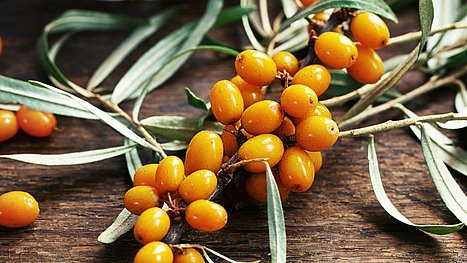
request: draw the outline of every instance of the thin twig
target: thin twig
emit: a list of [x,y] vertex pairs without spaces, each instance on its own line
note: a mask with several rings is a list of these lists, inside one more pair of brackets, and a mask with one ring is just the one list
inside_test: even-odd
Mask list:
[[395,129],[409,126],[414,125],[419,122],[430,122],[428,123],[437,122],[444,122],[452,120],[467,120],[467,115],[455,113],[451,112],[451,113],[440,114],[423,116],[419,117],[411,118],[395,121],[390,120],[383,123],[378,124],[356,129],[345,131],[340,132],[339,135],[340,138],[365,136],[371,134],[379,133],[389,131]]
[[[396,37],[390,38],[387,45],[391,45],[405,43],[410,41],[417,40],[421,38],[421,31],[417,31],[419,32],[413,32],[402,35]],[[430,36],[439,33],[450,30],[467,28],[467,22],[457,22],[455,23],[447,24],[434,29],[430,32]]]

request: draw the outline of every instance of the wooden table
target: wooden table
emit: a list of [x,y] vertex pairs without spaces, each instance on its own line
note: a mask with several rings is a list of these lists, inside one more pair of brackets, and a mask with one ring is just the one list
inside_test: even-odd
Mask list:
[[[369,181],[366,151],[367,139],[341,139],[325,156],[324,167],[318,174],[311,190],[305,193],[292,195],[284,204],[288,241],[288,258],[290,262],[317,261],[444,261],[465,262],[467,258],[467,231],[444,236],[432,236],[400,224],[386,213],[376,200]],[[80,166],[47,167],[0,159],[0,193],[13,190],[24,190],[33,194],[40,202],[41,212],[39,219],[29,227],[15,230],[0,228],[0,262],[130,262],[139,247],[131,234],[127,234],[111,245],[100,244],[96,238],[114,219],[123,206],[123,194],[131,186],[123,156],[104,161]],[[91,9],[144,17],[148,17],[170,1],[136,2],[62,1],[56,0],[22,1],[2,0],[0,4],[0,33],[4,40],[4,52],[0,59],[0,74],[24,80],[33,79],[48,82],[39,65],[35,45],[43,27],[50,21],[66,10],[73,8]],[[456,219],[445,207],[436,192],[424,163],[419,144],[406,128],[376,136],[383,181],[388,195],[401,212],[416,223],[455,223]],[[198,116],[202,114],[186,104],[183,88],[187,85],[203,98],[207,98],[212,83],[234,75],[233,59],[202,52],[194,55],[171,80],[160,89],[148,95],[141,116],[164,115]],[[237,211],[228,205],[229,223],[222,231],[210,234],[191,232],[184,236],[183,242],[200,243],[239,260],[268,259],[268,234],[265,208],[248,207]],[[0,144],[0,154],[13,153],[66,153],[121,145],[122,137],[100,122],[62,117],[57,117],[61,131],[46,139],[35,139],[20,133],[14,139]],[[69,78],[84,85],[101,60],[124,38],[127,32],[80,34],[67,43],[59,55],[58,63]],[[180,25],[202,14],[204,5],[191,1],[192,8],[181,11],[173,21],[141,48],[105,82],[107,86],[113,85],[150,44]],[[452,111],[454,89],[445,87],[407,106],[421,114],[438,113]],[[414,8],[400,12],[400,24],[389,23],[393,35],[418,29]],[[240,25],[236,24],[214,33],[217,37],[235,45],[241,44],[238,39],[244,39]],[[427,80],[422,74],[414,73],[404,78],[397,88],[405,91]],[[407,51],[414,47],[414,42],[398,47],[385,49],[381,53],[384,58]],[[397,111],[371,120],[378,123],[389,117],[399,118]],[[467,185],[467,178],[453,173],[464,190]],[[335,116],[342,116],[344,108],[337,108],[332,110]],[[461,132],[448,135],[462,143]],[[144,162],[150,162],[149,152],[143,152]],[[132,106],[130,102],[123,105],[126,110]],[[228,1],[229,6],[236,1]]]

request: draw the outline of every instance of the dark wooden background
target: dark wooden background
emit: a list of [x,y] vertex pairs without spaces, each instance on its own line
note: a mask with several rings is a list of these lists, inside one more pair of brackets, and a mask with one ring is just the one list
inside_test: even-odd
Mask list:
[[[433,236],[402,225],[392,218],[381,208],[372,191],[367,170],[366,138],[340,140],[325,156],[324,167],[318,174],[310,192],[292,195],[284,204],[288,241],[288,260],[292,262],[313,261],[435,261],[466,262],[467,230],[444,236]],[[129,233],[110,245],[99,244],[97,237],[114,219],[123,206],[123,194],[131,186],[123,156],[105,161],[78,166],[50,167],[31,165],[4,159],[0,159],[0,193],[13,190],[25,190],[34,195],[40,203],[41,211],[39,219],[29,227],[13,230],[0,227],[0,262],[130,262],[139,246]],[[147,17],[173,1],[132,2],[65,1],[61,0],[22,1],[2,0],[0,4],[0,34],[4,41],[4,52],[0,59],[0,74],[24,80],[32,79],[48,81],[38,64],[35,45],[44,25],[66,10],[80,8],[105,11],[143,17]],[[377,136],[377,148],[386,191],[399,210],[415,223],[455,223],[456,220],[439,199],[426,168],[418,142],[405,128]],[[194,116],[202,114],[186,105],[183,89],[186,85],[206,99],[212,84],[221,79],[230,78],[234,75],[233,59],[202,52],[194,55],[178,73],[176,77],[148,96],[142,111],[142,117],[157,115],[181,115]],[[210,234],[190,232],[183,238],[183,242],[200,243],[236,259],[246,260],[259,259],[268,260],[268,234],[265,208],[251,207],[237,211],[228,206],[229,224],[221,231]],[[66,153],[121,145],[122,137],[100,122],[58,117],[60,131],[45,139],[34,139],[20,132],[14,139],[0,144],[0,154],[13,153]],[[128,32],[79,34],[66,44],[59,56],[58,63],[69,78],[83,85],[103,58],[123,39]],[[182,11],[159,33],[132,55],[128,62],[118,68],[105,85],[112,86],[149,45],[181,24],[202,15],[205,1],[191,1],[191,8]],[[421,114],[448,112],[453,110],[453,88],[445,87],[407,106]],[[393,36],[418,29],[416,8],[399,11],[400,24],[389,23]],[[240,25],[236,24],[213,33],[216,37],[238,46],[244,38]],[[423,74],[413,73],[403,79],[397,87],[403,91],[415,87],[427,79]],[[411,43],[398,47],[391,47],[380,52],[384,58],[410,50],[416,44]],[[396,111],[370,121],[383,121],[387,118],[400,118]],[[466,189],[467,178],[455,173],[456,180]],[[334,116],[341,116],[344,108],[333,109]],[[460,142],[461,132],[448,134]],[[150,160],[147,152],[143,152],[146,164]],[[127,110],[132,106],[130,102],[123,105]],[[227,1],[227,5],[233,5],[236,1]]]

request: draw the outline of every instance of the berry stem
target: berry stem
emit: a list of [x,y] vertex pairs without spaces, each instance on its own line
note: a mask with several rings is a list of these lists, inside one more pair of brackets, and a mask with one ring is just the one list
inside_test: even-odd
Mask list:
[[431,115],[424,116],[394,121],[390,120],[383,123],[378,124],[356,129],[339,132],[339,138],[352,137],[358,137],[378,133],[389,131],[394,129],[401,128],[409,126],[414,125],[421,122],[431,123],[436,122],[444,122],[452,120],[467,120],[467,115],[450,112],[450,113]]
[[[387,44],[387,46],[396,44],[400,44],[416,40],[419,40],[421,37],[421,31],[416,31],[418,32],[412,32],[402,35],[390,38]],[[460,29],[467,28],[467,22],[454,22],[456,23],[447,24],[436,28],[431,31],[429,35],[431,36],[432,35],[443,32],[455,29]]]

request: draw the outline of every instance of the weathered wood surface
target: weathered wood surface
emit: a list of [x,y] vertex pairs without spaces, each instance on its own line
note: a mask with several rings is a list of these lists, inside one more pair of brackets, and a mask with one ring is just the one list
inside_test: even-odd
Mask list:
[[[315,261],[438,261],[465,262],[467,258],[467,230],[444,236],[432,236],[399,224],[380,207],[371,189],[367,167],[366,138],[342,140],[325,154],[324,167],[318,174],[311,190],[306,193],[292,195],[284,204],[288,241],[288,258],[290,262]],[[131,186],[123,156],[113,159],[86,165],[63,167],[45,167],[0,159],[0,193],[13,190],[25,190],[37,197],[41,207],[40,218],[30,227],[14,230],[0,228],[0,262],[130,262],[139,246],[129,233],[111,245],[99,244],[97,237],[112,221],[122,208],[123,194]],[[38,63],[35,45],[43,26],[64,11],[71,8],[83,8],[146,17],[171,1],[139,2],[56,1],[22,1],[2,0],[0,4],[0,33],[4,40],[4,52],[0,59],[0,74],[25,80],[32,79],[47,81]],[[405,128],[376,137],[381,169],[387,193],[400,211],[415,223],[456,223],[455,219],[440,201],[426,169],[418,142]],[[199,52],[163,87],[147,97],[141,115],[198,115],[185,102],[183,87],[188,86],[204,98],[208,97],[210,87],[216,80],[233,77],[233,59]],[[236,211],[228,205],[229,223],[224,230],[211,234],[190,232],[183,238],[184,242],[201,243],[236,259],[268,259],[267,217],[265,208],[250,207]],[[120,145],[123,139],[111,129],[98,122],[58,117],[60,131],[46,139],[34,139],[21,133],[11,140],[0,145],[0,153],[65,153]],[[59,55],[59,63],[65,74],[78,83],[84,84],[98,64],[127,33],[81,33],[67,44]],[[452,110],[454,89],[445,87],[407,106],[421,114],[448,112]],[[181,11],[171,23],[148,42],[153,43],[161,36],[202,13],[203,5],[191,0],[191,9]],[[390,24],[393,35],[418,29],[414,8],[400,12],[400,24]],[[245,39],[238,24],[213,33],[218,37],[233,44],[239,44],[238,39]],[[421,74],[410,74],[397,86],[401,90],[407,90],[425,81],[426,77]],[[105,84],[112,86],[145,48],[139,48],[132,56],[129,62],[120,67]],[[380,52],[384,58],[410,50],[415,45],[411,43],[401,47],[389,48]],[[382,121],[389,117],[398,118],[397,111],[370,120],[374,122]],[[466,178],[454,173],[457,180],[465,190],[467,183]],[[459,142],[466,131],[449,134]],[[343,107],[333,110],[335,117],[343,114]],[[145,162],[149,161],[149,154],[144,151]],[[124,108],[130,108],[132,103],[125,103]]]

